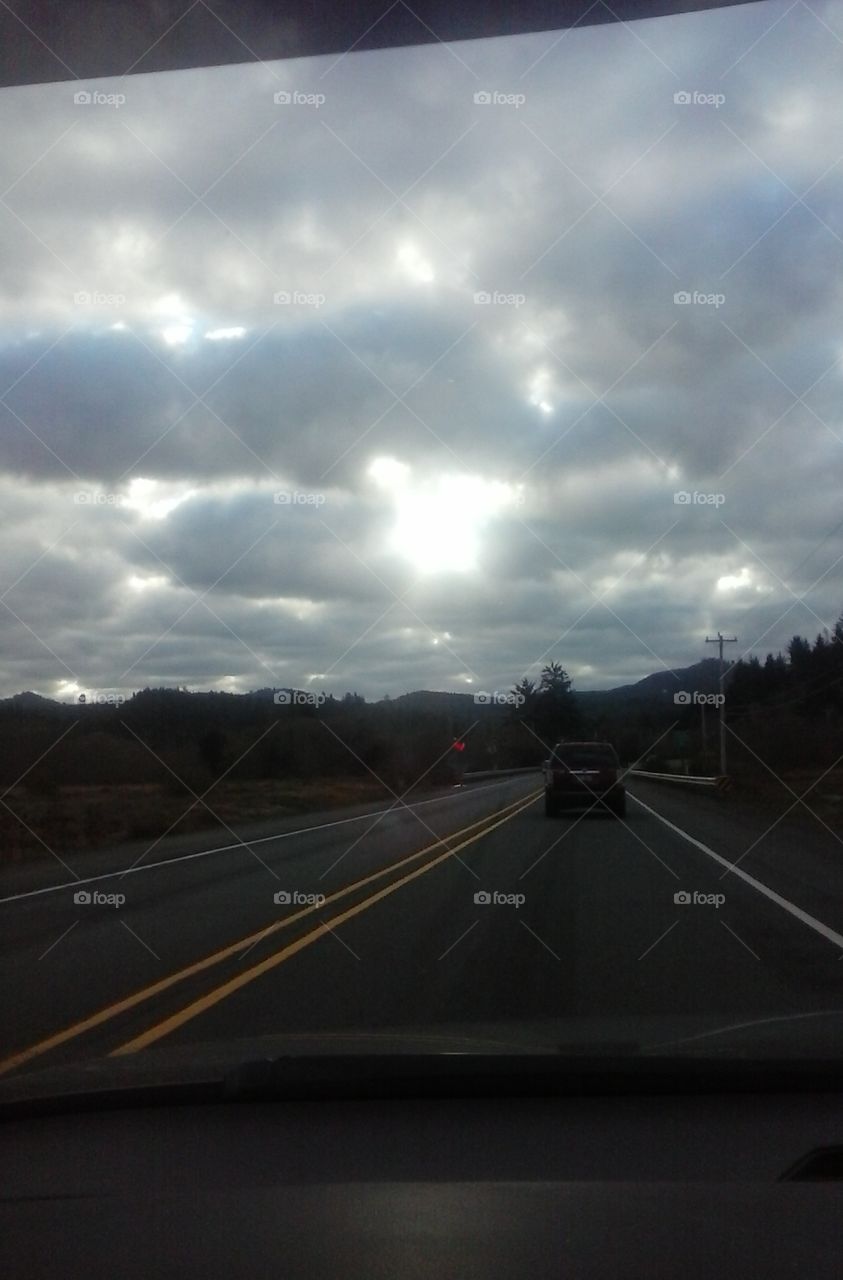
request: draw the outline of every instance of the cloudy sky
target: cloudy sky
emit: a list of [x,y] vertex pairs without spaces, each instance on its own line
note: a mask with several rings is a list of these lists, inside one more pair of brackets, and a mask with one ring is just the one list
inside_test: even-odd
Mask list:
[[417,688],[502,690],[554,658],[581,689],[604,688],[713,654],[705,634],[738,634],[741,652],[765,653],[832,624],[843,608],[843,363],[843,2],[763,4],[718,12],[518,38],[0,91],[5,150],[0,165],[0,499],[3,515],[0,609],[0,695],[31,688],[53,697],[163,685],[235,690],[285,684],[377,698]]

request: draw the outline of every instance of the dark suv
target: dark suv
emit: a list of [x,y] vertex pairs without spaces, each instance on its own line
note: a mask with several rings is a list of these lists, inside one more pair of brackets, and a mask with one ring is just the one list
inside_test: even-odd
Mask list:
[[598,807],[606,807],[618,817],[624,817],[626,812],[626,795],[623,783],[619,781],[620,763],[612,745],[604,742],[557,742],[550,758],[544,764],[545,786],[545,810],[547,817],[555,816],[563,808],[588,808],[597,803]]

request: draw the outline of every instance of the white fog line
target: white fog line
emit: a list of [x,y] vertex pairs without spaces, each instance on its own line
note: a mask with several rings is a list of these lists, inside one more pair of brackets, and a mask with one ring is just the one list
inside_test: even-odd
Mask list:
[[629,791],[629,796],[666,826],[768,899],[839,948],[843,949],[843,936],[738,867],[678,826]]
[[470,792],[462,791],[415,802],[397,804],[381,811],[370,811],[353,817],[331,821],[259,838],[199,851],[150,863],[139,863],[134,866],[44,887],[0,898],[0,905],[20,901],[32,897],[78,887],[108,879],[170,866],[175,866],[188,861],[267,842],[280,840],[386,815],[400,812],[406,808],[412,809],[457,798],[457,794],[472,794],[501,785],[499,781],[472,788]]

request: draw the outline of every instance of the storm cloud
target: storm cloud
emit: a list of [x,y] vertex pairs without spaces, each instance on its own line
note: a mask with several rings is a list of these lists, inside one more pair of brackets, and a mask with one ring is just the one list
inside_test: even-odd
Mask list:
[[0,695],[30,687],[51,696],[169,684],[238,690],[289,683],[377,697],[416,688],[502,689],[555,658],[582,688],[601,688],[703,656],[706,632],[738,634],[740,651],[763,653],[832,625],[843,607],[840,512],[843,175],[841,156],[843,3],[809,8],[781,3],[498,40],[0,91],[6,145],[0,164],[0,496],[4,510]]

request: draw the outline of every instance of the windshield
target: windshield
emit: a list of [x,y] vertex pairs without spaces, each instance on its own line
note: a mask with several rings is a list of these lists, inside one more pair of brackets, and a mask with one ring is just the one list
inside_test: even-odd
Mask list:
[[[4,508],[0,605],[0,1076],[171,1052],[179,1062],[247,1058],[293,1045],[327,1055],[360,1046],[602,1053],[687,1051],[767,1057],[838,1052],[843,1001],[843,526],[840,497],[841,0],[810,7],[777,2],[512,37],[0,90],[5,284],[0,309],[0,483]],[[602,777],[554,777],[554,758]]]

